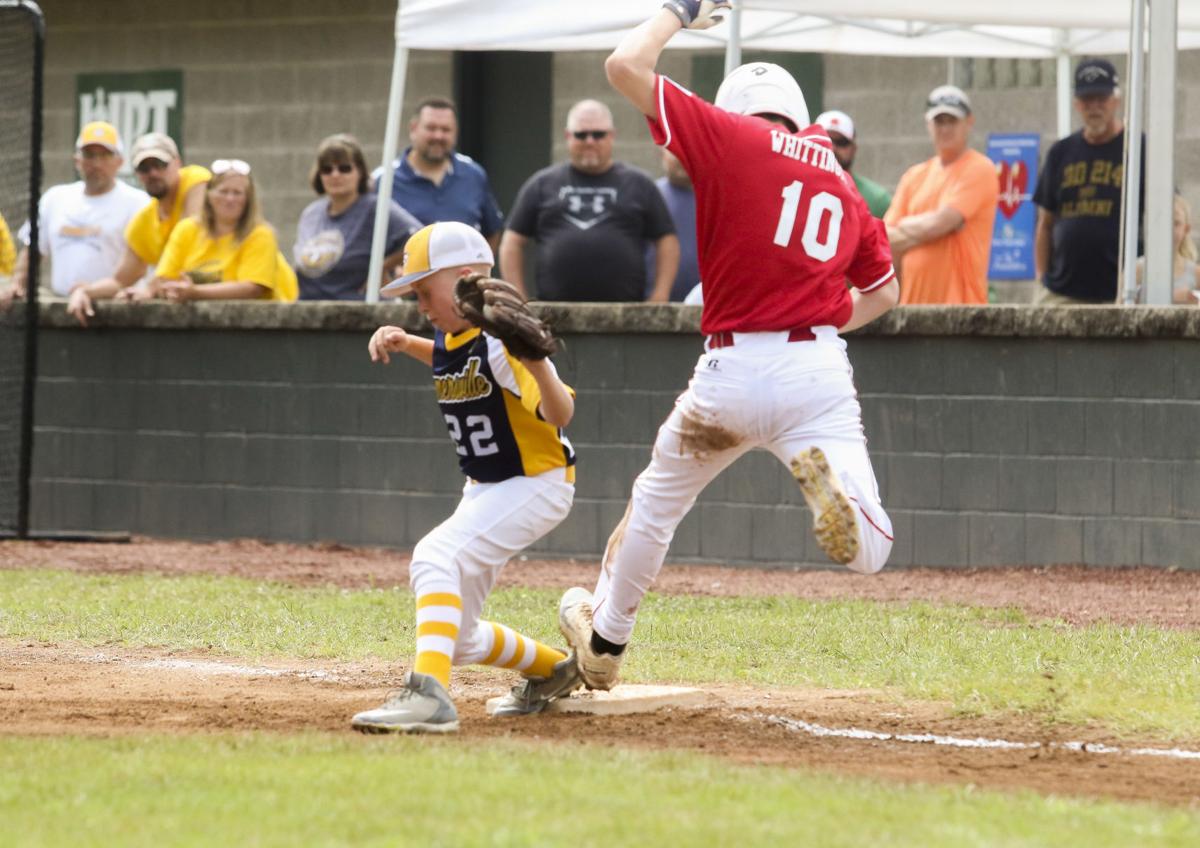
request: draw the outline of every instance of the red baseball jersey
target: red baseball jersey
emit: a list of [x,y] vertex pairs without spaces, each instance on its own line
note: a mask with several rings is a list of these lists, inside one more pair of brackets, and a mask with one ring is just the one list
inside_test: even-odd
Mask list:
[[890,248],[882,223],[872,217],[851,176],[839,166],[824,128],[814,125],[795,133],[759,117],[738,115],[718,108],[661,75],[656,80],[659,118],[647,118],[655,141],[676,154],[691,177],[696,195],[698,252],[704,304],[701,330],[705,333],[779,331],[823,325],[843,326],[852,313],[852,300],[845,281],[865,292],[884,285],[894,277]]

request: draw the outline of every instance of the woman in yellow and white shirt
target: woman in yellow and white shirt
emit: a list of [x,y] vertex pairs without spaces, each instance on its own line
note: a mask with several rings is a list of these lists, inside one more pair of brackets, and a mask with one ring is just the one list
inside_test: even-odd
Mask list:
[[221,160],[213,162],[201,215],[179,222],[169,236],[150,288],[156,295],[175,302],[205,299],[254,299],[295,301],[298,289],[295,273],[279,251],[274,231],[261,217],[250,167],[244,160]]

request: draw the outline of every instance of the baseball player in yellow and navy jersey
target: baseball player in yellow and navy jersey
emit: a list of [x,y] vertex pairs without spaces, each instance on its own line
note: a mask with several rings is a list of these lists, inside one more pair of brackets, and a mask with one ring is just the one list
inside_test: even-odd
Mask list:
[[381,707],[354,715],[351,726],[364,731],[452,732],[458,729],[457,712],[448,694],[451,665],[482,664],[517,670],[526,678],[503,701],[493,715],[518,715],[538,712],[553,698],[567,694],[579,684],[575,664],[565,654],[502,625],[479,618],[485,600],[505,562],[556,527],[568,513],[574,496],[575,454],[562,430],[574,413],[573,391],[560,380],[551,360],[525,361],[510,355],[503,343],[470,324],[456,309],[453,292],[458,277],[474,272],[488,273],[494,261],[491,249],[479,231],[458,222],[440,222],[416,232],[407,243],[402,276],[383,290],[388,293],[415,292],[419,309],[436,328],[434,339],[418,337],[392,325],[378,328],[368,344],[371,361],[389,363],[391,353],[404,353],[432,367],[437,400],[467,481],[457,510],[417,544],[410,567],[410,580],[416,598],[417,642],[414,668]]

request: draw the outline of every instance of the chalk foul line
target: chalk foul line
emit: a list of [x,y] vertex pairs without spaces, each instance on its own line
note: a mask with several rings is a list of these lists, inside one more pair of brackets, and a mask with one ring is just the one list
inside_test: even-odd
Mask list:
[[1200,760],[1200,752],[1180,749],[1143,748],[1123,748],[1096,743],[1074,742],[1023,742],[979,737],[967,738],[925,733],[907,733],[895,734],[856,728],[831,728],[797,719],[774,715],[756,713],[751,717],[794,731],[817,737],[832,737],[871,741],[889,741],[977,749],[1035,750],[1040,749],[1058,749],[1091,754],[1111,754],[1133,756],[1152,756],[1186,760]]

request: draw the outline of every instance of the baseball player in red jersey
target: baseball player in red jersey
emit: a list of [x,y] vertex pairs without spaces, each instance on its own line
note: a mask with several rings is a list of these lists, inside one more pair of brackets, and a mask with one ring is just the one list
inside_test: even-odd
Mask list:
[[803,94],[791,75],[776,65],[752,62],[730,73],[711,104],[654,71],[662,49],[681,27],[708,28],[725,3],[671,0],[654,17],[628,34],[605,63],[610,83],[646,115],[654,139],[680,159],[695,184],[700,269],[705,299],[701,329],[707,340],[688,387],[658,432],[650,463],[634,483],[629,509],[609,540],[595,592],[571,588],[560,602],[560,627],[577,654],[580,676],[590,688],[608,689],[615,683],[624,649],[632,634],[639,604],[660,569],[675,529],[710,480],[744,453],[766,448],[791,469],[813,513],[816,538],[831,559],[864,574],[882,569],[892,547],[892,525],[883,508],[867,450],[851,369],[840,334],[872,321],[897,304],[899,291],[884,230],[837,161],[825,130],[810,123]]

